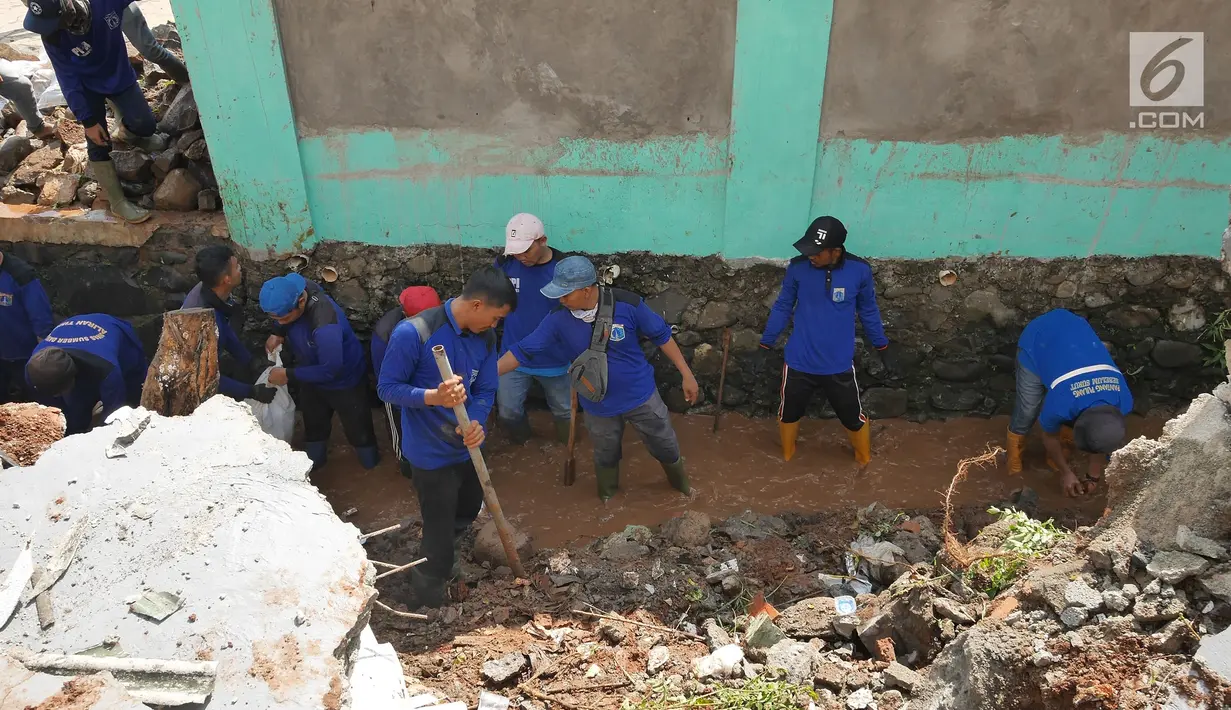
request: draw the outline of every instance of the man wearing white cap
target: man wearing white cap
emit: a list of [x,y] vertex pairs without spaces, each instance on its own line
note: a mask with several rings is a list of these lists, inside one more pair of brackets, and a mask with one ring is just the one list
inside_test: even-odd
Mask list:
[[[506,243],[503,255],[497,258],[496,266],[508,276],[518,293],[517,307],[505,319],[499,353],[501,357],[520,341],[534,331],[547,315],[559,306],[557,302],[544,296],[539,290],[552,281],[557,262],[568,255],[548,247],[543,222],[535,216],[525,212],[512,217],[506,227]],[[497,398],[497,419],[516,443],[527,442],[532,433],[524,406],[527,395],[533,382],[537,381],[542,388],[553,416],[556,436],[562,442],[567,441],[570,419],[570,385],[566,374],[571,361],[562,353],[556,356],[544,356],[536,359],[534,367],[521,367],[500,376]]]

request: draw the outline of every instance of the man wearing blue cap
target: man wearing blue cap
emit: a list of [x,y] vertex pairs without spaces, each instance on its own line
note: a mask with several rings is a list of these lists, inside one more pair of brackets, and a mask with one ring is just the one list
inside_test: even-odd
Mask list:
[[86,131],[87,149],[94,177],[106,193],[112,214],[133,224],[149,219],[150,213],[130,203],[124,195],[110,154],[112,147],[106,120],[106,102],[110,100],[120,115],[120,125],[114,136],[119,141],[151,153],[166,149],[165,141],[155,135],[156,122],[128,59],[122,28],[122,15],[132,0],[29,0],[23,27],[40,36],[70,110]]
[[0,253],[0,404],[10,400],[12,390],[16,390],[15,402],[26,400],[24,369],[29,358],[37,344],[47,336],[54,324],[50,302],[36,273],[27,263],[11,254]]
[[[677,438],[667,409],[657,389],[652,368],[641,349],[638,338],[647,338],[662,350],[681,373],[686,401],[695,402],[699,393],[698,384],[663,318],[651,310],[639,295],[625,290],[599,287],[594,266],[586,257],[572,256],[558,262],[552,281],[541,289],[542,295],[559,301],[565,308],[552,311],[532,333],[520,341],[500,358],[499,370],[502,375],[524,364],[533,366],[541,359],[562,354],[572,362],[576,379],[586,390],[579,389],[579,403],[587,415],[584,420],[592,440],[599,498],[606,503],[618,490],[622,435],[627,422],[639,432],[651,455],[660,462],[671,486],[688,495],[690,488]],[[606,361],[594,363],[591,376],[580,372],[577,358],[595,352],[596,345],[604,349]],[[605,340],[601,332],[595,338],[596,325],[604,319],[599,305],[604,298],[610,299],[611,313]],[[595,384],[595,378],[605,381],[604,385]]]
[[41,400],[53,402],[65,412],[68,435],[91,430],[95,405],[101,402],[103,419],[124,405],[135,406],[139,404],[148,366],[141,344],[132,326],[123,320],[103,314],[86,314],[73,317],[56,326],[36,348],[26,367],[27,379]]
[[[381,367],[377,392],[382,400],[402,410],[402,472],[411,479],[418,495],[423,524],[420,554],[428,561],[410,572],[416,605],[439,607],[444,603],[446,580],[459,575],[457,546],[483,506],[482,490],[468,449],[480,447],[485,439],[484,427],[493,405],[498,384],[495,326],[517,306],[518,296],[510,280],[493,265],[477,269],[464,286],[460,296],[401,321],[394,327]],[[442,345],[455,376],[443,381],[432,349]],[[468,431],[462,431],[452,408],[464,402],[471,422]]]
[[772,307],[759,347],[771,350],[790,321],[794,326],[785,348],[781,401],[779,411],[781,444],[784,460],[789,461],[795,453],[799,424],[814,393],[818,390],[825,396],[848,434],[857,464],[865,467],[870,461],[870,423],[862,410],[854,366],[856,318],[862,323],[865,335],[878,351],[888,373],[898,375],[895,352],[886,336],[876,301],[873,275],[869,263],[845,250],[846,228],[838,219],[824,215],[813,221],[804,235],[792,245],[801,254],[789,261],[778,298]]
[[267,340],[266,347],[270,352],[286,341],[294,358],[294,367],[276,368],[270,372],[269,383],[275,386],[295,384],[298,390],[296,401],[304,420],[305,451],[317,469],[325,463],[333,413],[337,412],[348,440],[365,469],[375,468],[379,458],[366,384],[367,362],[363,346],[355,335],[343,310],[316,284],[295,273],[266,280],[260,292],[260,307],[275,321],[274,334]]
[[[1007,467],[1011,474],[1021,473],[1025,439],[1037,419],[1040,423],[1049,463],[1061,472],[1063,492],[1073,497],[1093,490],[1100,480],[1108,455],[1122,447],[1126,434],[1125,417],[1133,408],[1133,399],[1126,380],[1098,335],[1084,318],[1064,309],[1054,309],[1032,320],[1023,331],[1018,342],[1015,403],[1009,426],[1007,448]],[[1078,449],[1091,454],[1084,485],[1069,467],[1061,441],[1071,426],[1072,441]]]
[[[501,356],[534,330],[550,312],[559,307],[557,301],[543,295],[539,290],[553,278],[557,263],[567,255],[548,247],[543,224],[535,215],[521,213],[512,217],[506,227],[506,243],[504,253],[495,263],[509,278],[518,292],[518,307],[505,319],[500,349]],[[567,442],[570,425],[570,386],[567,374],[569,361],[563,353],[547,353],[532,367],[523,366],[501,375],[497,403],[498,420],[516,443],[523,443],[531,437],[531,429],[524,407],[532,383],[539,382],[553,416],[556,436],[562,442]]]

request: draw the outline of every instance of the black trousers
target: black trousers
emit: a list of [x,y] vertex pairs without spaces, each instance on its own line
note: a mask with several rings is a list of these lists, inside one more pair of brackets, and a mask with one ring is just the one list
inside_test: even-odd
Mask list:
[[844,427],[851,431],[859,431],[866,421],[862,411],[858,387],[853,367],[850,371],[832,375],[815,375],[792,369],[784,364],[779,418],[784,424],[798,422],[803,416],[814,393],[819,389],[826,398]]
[[419,499],[423,524],[420,556],[428,561],[419,567],[423,574],[437,581],[449,579],[454,560],[454,543],[456,538],[466,533],[478,515],[483,503],[482,489],[471,461],[436,469],[417,468],[403,458],[400,463],[403,474],[411,478]]
[[321,442],[328,441],[332,428],[333,413],[338,414],[348,441],[355,448],[376,446],[376,440],[366,386],[365,382],[351,388],[339,390],[329,390],[306,384],[299,384],[296,405],[303,414],[305,442]]

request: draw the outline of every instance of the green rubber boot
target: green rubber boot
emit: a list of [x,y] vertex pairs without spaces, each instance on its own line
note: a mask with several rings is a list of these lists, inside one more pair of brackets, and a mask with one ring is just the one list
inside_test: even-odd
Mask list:
[[569,437],[570,419],[553,419],[556,437],[559,443],[567,445]]
[[619,486],[619,465],[612,467],[596,467],[597,490],[599,499],[604,502],[612,498],[618,490]]
[[682,458],[671,464],[662,464],[664,471],[671,486],[682,493],[686,495],[690,494],[691,489],[684,465],[684,459]]
[[132,147],[137,148],[147,153],[157,153],[167,149],[167,140],[157,134],[146,137],[134,135],[121,122],[111,136],[116,140]]
[[109,159],[104,161],[91,161],[92,172],[96,180],[106,194],[109,204],[109,211],[117,217],[133,225],[150,219],[151,213],[131,203],[124,194],[113,162]]
[[449,582],[455,582],[460,580],[462,574],[461,567],[461,562],[463,542],[463,536],[456,536],[453,547],[454,557],[454,562],[450,572]]

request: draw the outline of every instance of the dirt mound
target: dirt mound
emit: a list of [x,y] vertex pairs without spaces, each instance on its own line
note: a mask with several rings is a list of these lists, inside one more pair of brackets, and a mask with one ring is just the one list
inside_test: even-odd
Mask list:
[[0,405],[0,451],[8,455],[18,466],[32,466],[51,445],[63,438],[66,428],[65,420],[61,410],[31,403]]

